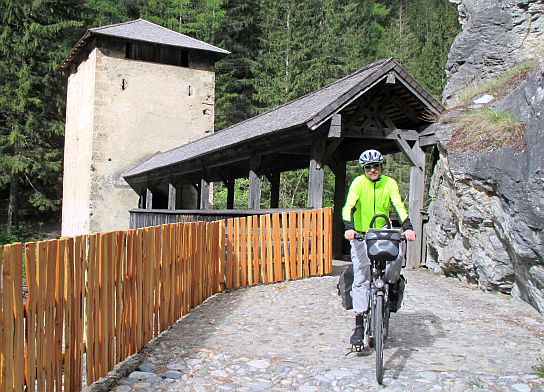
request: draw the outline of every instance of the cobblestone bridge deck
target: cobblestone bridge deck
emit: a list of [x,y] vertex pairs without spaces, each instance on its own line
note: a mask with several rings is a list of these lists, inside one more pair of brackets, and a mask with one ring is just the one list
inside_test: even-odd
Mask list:
[[[353,317],[343,310],[336,292],[337,276],[322,277],[243,289],[217,295],[211,298],[146,347],[139,357],[141,364],[138,371],[130,373],[115,384],[102,383],[102,388],[123,392],[142,390],[159,391],[409,391],[544,391],[544,380],[537,377],[534,367],[544,355],[544,318],[528,305],[505,295],[483,292],[476,288],[428,271],[405,272],[408,281],[403,308],[391,320],[390,338],[386,341],[384,357],[385,368],[384,389],[375,382],[375,357],[373,352],[368,356],[346,355],[349,351],[349,338],[353,325]],[[100,381],[92,389],[100,389]]]

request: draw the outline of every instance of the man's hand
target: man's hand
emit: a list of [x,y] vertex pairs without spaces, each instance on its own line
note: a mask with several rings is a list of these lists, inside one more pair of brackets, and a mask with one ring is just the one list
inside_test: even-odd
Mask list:
[[410,241],[414,241],[416,239],[416,235],[415,231],[411,230],[406,230],[404,233],[406,240]]
[[350,241],[354,239],[356,234],[356,231],[351,229],[345,231],[344,236],[346,240],[350,240]]

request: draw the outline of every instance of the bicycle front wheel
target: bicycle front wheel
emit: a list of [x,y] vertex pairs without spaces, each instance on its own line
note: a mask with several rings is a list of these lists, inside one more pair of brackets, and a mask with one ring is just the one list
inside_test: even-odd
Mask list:
[[383,313],[384,299],[382,295],[378,295],[376,299],[375,307],[374,312],[374,331],[376,359],[376,378],[379,384],[381,385],[383,381],[383,375],[384,371],[383,366],[383,354],[384,334]]

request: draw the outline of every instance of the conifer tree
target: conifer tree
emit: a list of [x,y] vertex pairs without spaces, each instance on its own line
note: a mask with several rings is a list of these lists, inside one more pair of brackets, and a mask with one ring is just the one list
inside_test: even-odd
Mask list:
[[0,187],[9,187],[9,198],[6,221],[8,232],[17,221],[20,210],[31,210],[47,213],[58,210],[60,203],[64,110],[64,80],[58,65],[69,50],[68,42],[73,42],[82,24],[76,20],[77,15],[70,14],[81,7],[81,2],[68,0],[22,2],[9,0],[4,3],[0,31],[0,78],[3,82],[0,86]]

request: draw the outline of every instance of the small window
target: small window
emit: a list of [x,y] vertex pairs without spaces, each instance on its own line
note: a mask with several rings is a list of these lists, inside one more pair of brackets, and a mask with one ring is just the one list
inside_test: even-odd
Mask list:
[[188,51],[182,50],[181,53],[181,61],[180,65],[183,67],[189,67],[189,55]]

